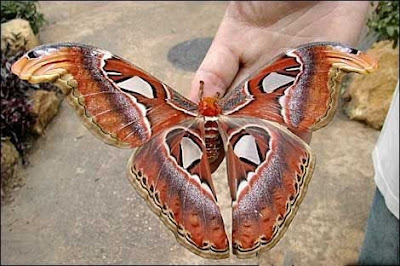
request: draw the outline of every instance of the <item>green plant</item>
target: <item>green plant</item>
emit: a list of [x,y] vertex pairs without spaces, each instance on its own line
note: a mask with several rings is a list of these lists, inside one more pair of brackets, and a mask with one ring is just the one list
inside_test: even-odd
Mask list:
[[23,51],[19,51],[15,56],[9,57],[2,51],[1,66],[1,84],[2,84],[0,93],[1,99],[0,103],[1,107],[0,120],[1,138],[9,138],[10,140],[15,146],[21,155],[23,155],[27,147],[26,142],[28,134],[35,122],[35,117],[31,111],[31,105],[29,99],[29,92],[33,89],[30,84],[25,81],[21,80],[15,75],[11,73],[11,66],[23,53]]
[[57,91],[54,85],[50,83],[45,83],[38,85],[32,85],[26,81],[22,80],[11,72],[11,65],[22,56],[26,52],[22,50],[11,56],[7,51],[1,51],[1,69],[0,110],[0,121],[1,139],[10,139],[22,157],[24,163],[25,161],[24,155],[28,147],[29,149],[32,133],[32,128],[34,125],[36,118],[32,112],[31,97],[33,91],[38,89],[45,90],[53,90]]
[[20,18],[25,19],[29,21],[33,31],[35,35],[38,33],[40,28],[46,21],[43,15],[37,9],[37,1],[1,1],[1,23],[3,23],[16,18]]
[[390,40],[394,41],[393,48],[397,47],[399,36],[399,1],[382,1],[377,4],[376,8],[373,12],[368,20],[367,24],[369,28],[379,34],[378,40]]

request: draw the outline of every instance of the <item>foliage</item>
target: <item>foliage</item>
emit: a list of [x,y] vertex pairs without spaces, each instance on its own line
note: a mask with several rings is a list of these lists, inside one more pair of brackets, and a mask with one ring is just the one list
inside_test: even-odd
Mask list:
[[25,19],[29,21],[33,31],[35,35],[38,33],[40,28],[46,21],[42,13],[38,12],[37,7],[38,1],[1,1],[1,23],[3,23],[16,18],[20,18]]
[[399,1],[382,1],[378,3],[376,8],[368,20],[367,24],[369,28],[379,34],[379,40],[390,40],[394,41],[393,48],[397,47],[399,36]]
[[35,117],[31,112],[31,105],[29,102],[29,93],[32,88],[30,84],[25,81],[21,80],[15,75],[11,73],[11,65],[23,54],[23,50],[14,56],[8,57],[2,51],[1,64],[1,90],[0,94],[1,98],[1,113],[0,118],[1,138],[8,137],[22,155],[26,148],[26,138],[30,129],[33,127],[35,121]]
[[19,78],[11,72],[11,67],[13,63],[23,55],[24,51],[21,51],[11,57],[7,51],[1,53],[1,78],[0,103],[1,107],[0,118],[0,122],[1,138],[9,138],[22,156],[24,155],[26,150],[29,146],[29,139],[31,136],[31,130],[35,122],[35,116],[32,112],[31,97],[32,92],[37,89],[52,90],[56,89],[51,83],[45,83],[38,85],[33,85]]

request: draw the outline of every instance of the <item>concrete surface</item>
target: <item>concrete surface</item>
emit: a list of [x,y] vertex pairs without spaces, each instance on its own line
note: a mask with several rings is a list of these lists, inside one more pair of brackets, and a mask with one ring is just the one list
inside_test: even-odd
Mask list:
[[189,71],[195,72],[197,70],[211,45],[213,38],[197,38],[192,40],[181,42],[176,45],[170,49],[167,56],[169,61],[176,67],[184,70]]
[[[83,127],[67,103],[63,102],[60,113],[48,127],[46,135],[36,142],[29,158],[32,164],[20,173],[26,178],[26,185],[14,193],[14,202],[1,208],[1,264],[252,264],[269,265],[340,265],[356,263],[374,190],[372,161],[370,154],[379,132],[346,118],[340,110],[331,125],[314,134],[312,146],[317,156],[317,165],[308,193],[298,213],[284,237],[275,248],[251,260],[239,260],[232,256],[228,259],[220,261],[207,260],[194,255],[179,245],[172,234],[151,211],[130,185],[125,176],[125,166],[131,151],[117,149],[103,144]],[[167,59],[168,51],[179,43],[197,38],[209,38],[213,36],[223,15],[226,3],[182,2],[41,2],[41,10],[49,22],[40,33],[42,43],[65,41],[73,41],[95,45],[116,53],[140,66],[183,93],[187,94],[193,73],[174,67]],[[224,218],[228,224],[226,231],[230,232],[230,203],[224,165],[214,176]]]

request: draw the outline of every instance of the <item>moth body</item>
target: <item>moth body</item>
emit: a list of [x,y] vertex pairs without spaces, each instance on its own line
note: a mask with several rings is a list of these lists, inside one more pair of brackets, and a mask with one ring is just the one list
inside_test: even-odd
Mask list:
[[219,133],[217,119],[218,121],[218,116],[222,113],[219,105],[218,104],[218,97],[205,97],[200,100],[199,105],[199,113],[204,116],[205,122],[204,126],[205,134],[205,139],[207,156],[210,164],[216,161],[219,157],[222,152],[222,140]]
[[205,97],[201,99],[199,105],[199,113],[204,116],[208,116],[213,117],[217,116],[221,114],[221,108],[218,104],[218,101],[219,99],[215,97]]
[[[254,257],[261,249],[271,249],[284,234],[303,200],[314,169],[315,157],[302,135],[316,130],[328,124],[335,114],[339,95],[340,73],[352,71],[363,74],[373,71],[377,66],[376,62],[367,55],[353,48],[336,43],[321,42],[303,45],[277,56],[223,96],[203,97],[204,82],[200,81],[199,104],[194,103],[148,73],[118,56],[102,49],[86,45],[70,43],[59,43],[40,46],[28,52],[12,66],[12,72],[31,83],[52,82],[59,86],[83,123],[92,133],[106,143],[117,147],[130,148],[138,147],[127,164],[127,176],[129,181],[164,223],[174,234],[178,241],[190,251],[203,257],[217,259],[228,258],[232,246],[232,252],[240,258]],[[218,203],[211,175],[225,159],[232,202],[232,236],[230,245]]]

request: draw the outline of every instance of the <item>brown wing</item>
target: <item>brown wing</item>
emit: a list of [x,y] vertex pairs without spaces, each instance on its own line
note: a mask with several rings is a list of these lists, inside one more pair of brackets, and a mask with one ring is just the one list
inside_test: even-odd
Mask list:
[[334,43],[312,43],[291,50],[279,56],[257,71],[239,86],[226,94],[219,102],[225,115],[255,117],[277,122],[295,132],[314,131],[324,126],[330,122],[336,110],[339,92],[339,84],[343,71],[352,71],[364,74],[369,72],[377,67],[376,62],[364,53],[345,45]]
[[12,66],[12,71],[20,77],[32,83],[53,82],[61,88],[66,95],[68,100],[90,131],[107,143],[121,147],[133,147],[140,146],[162,130],[178,123],[183,120],[197,115],[197,105],[184,98],[175,91],[146,72],[121,58],[101,49],[85,45],[65,43],[40,46],[28,52]]
[[283,235],[294,216],[303,198],[312,175],[315,160],[308,145],[298,137],[285,128],[273,122],[264,121],[260,119],[222,117],[220,122],[227,158],[228,177],[232,200],[232,216],[233,220],[232,237],[232,244],[233,252],[240,258],[252,257],[262,248],[268,249],[274,246]]
[[175,235],[178,241],[189,250],[201,256],[214,259],[225,258],[229,256],[229,246],[213,185],[205,148],[204,137],[204,126],[201,119],[194,120],[169,128],[161,133],[137,150],[128,163],[128,178],[140,194],[145,198],[152,209]]

